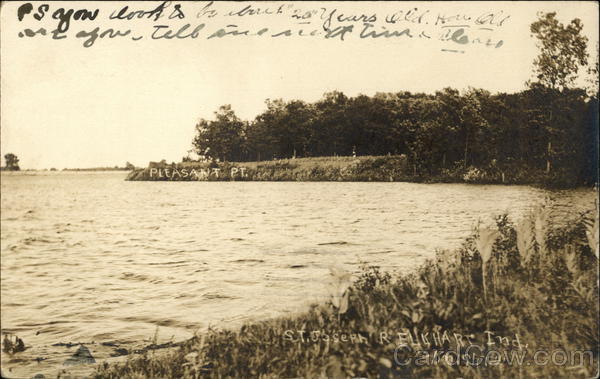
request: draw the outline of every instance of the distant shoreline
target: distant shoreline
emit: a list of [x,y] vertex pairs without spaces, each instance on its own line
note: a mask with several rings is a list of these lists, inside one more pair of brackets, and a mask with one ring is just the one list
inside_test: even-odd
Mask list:
[[54,168],[48,169],[31,169],[9,170],[1,170],[1,172],[11,172],[15,173],[24,172],[66,172],[64,171],[71,172],[77,172],[81,171],[85,172],[104,171],[129,171],[133,170],[130,168],[118,167],[120,168],[108,167],[97,167],[95,168],[64,168],[59,170]]
[[96,168],[66,168],[61,170],[64,171],[131,171],[131,168],[120,167],[116,168],[104,167],[98,167]]

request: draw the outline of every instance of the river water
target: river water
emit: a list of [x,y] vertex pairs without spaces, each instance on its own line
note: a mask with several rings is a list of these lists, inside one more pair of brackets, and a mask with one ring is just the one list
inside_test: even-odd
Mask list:
[[[489,221],[492,215],[507,211],[516,219],[548,194],[573,212],[593,206],[594,192],[586,189],[550,192],[525,186],[499,186],[448,184],[300,182],[126,182],[124,172],[26,172],[2,173],[1,196],[1,332],[17,334],[29,349],[12,357],[2,354],[2,372],[9,377],[29,377],[37,373],[55,375],[78,346],[59,344],[84,343],[99,362],[114,353],[115,346],[128,349],[145,347],[155,335],[159,342],[183,340],[211,325],[224,328],[237,326],[246,321],[273,317],[301,310],[309,303],[325,300],[329,293],[329,267],[338,264],[355,273],[362,264],[377,265],[389,271],[408,271],[435,254],[436,248],[456,248],[478,220]],[[68,367],[69,372],[83,374],[90,371],[90,367]]]

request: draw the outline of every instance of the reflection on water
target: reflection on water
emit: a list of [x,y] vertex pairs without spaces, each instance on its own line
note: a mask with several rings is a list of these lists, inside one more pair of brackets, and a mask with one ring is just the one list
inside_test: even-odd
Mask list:
[[[106,358],[116,346],[128,348],[146,345],[158,329],[158,341],[185,339],[210,324],[228,328],[250,319],[271,317],[294,311],[327,295],[328,267],[340,263],[355,272],[363,262],[398,271],[409,271],[440,248],[456,247],[479,218],[487,219],[505,210],[518,217],[534,202],[544,198],[546,191],[523,186],[488,186],[449,184],[374,183],[142,182],[124,182],[124,173],[65,173],[2,174],[1,257],[2,331],[18,334],[30,348],[19,356],[26,361],[8,363],[9,358],[3,355],[3,371],[24,372],[29,375],[59,367],[78,347],[53,344],[85,341],[95,358]],[[582,209],[594,202],[592,190],[575,190],[551,194],[567,209],[575,205]],[[47,358],[39,364],[34,359]]]

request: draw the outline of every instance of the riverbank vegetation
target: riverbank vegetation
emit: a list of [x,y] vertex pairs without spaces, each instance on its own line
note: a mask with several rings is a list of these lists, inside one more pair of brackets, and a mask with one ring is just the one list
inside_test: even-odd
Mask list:
[[470,166],[466,168],[459,164],[432,174],[428,174],[418,170],[406,155],[391,155],[387,156],[327,157],[300,158],[255,162],[197,162],[189,161],[177,163],[153,162],[146,168],[132,170],[126,180],[183,181],[205,180],[210,181],[355,181],[442,183],[512,184],[525,184],[549,187],[569,187],[577,183],[568,175],[561,175],[556,172],[548,173],[542,169],[535,170],[519,164],[501,166],[493,162],[484,167]]
[[441,251],[412,274],[404,275],[384,273],[375,267],[366,268],[352,283],[349,273],[332,268],[332,297],[328,303],[316,305],[302,314],[246,324],[238,330],[212,329],[195,337],[176,350],[162,354],[149,353],[131,358],[124,363],[100,365],[93,376],[99,378],[186,377],[365,377],[469,377],[488,378],[511,377],[595,377],[598,373],[599,344],[598,313],[598,208],[573,220],[561,220],[558,227],[549,207],[539,206],[516,224],[505,215],[497,217],[493,226],[478,226],[456,251]]

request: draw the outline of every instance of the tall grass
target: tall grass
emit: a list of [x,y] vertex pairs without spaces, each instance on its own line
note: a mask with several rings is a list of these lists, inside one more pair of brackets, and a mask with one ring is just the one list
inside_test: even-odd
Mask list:
[[[598,374],[599,330],[597,234],[592,226],[598,222],[597,212],[583,215],[560,227],[552,225],[549,207],[538,207],[516,225],[506,215],[498,216],[492,227],[475,229],[458,250],[440,252],[416,271],[407,275],[391,275],[373,267],[366,268],[352,284],[348,285],[348,274],[333,268],[334,288],[330,302],[313,306],[303,314],[247,324],[239,330],[211,330],[188,341],[177,351],[154,355],[148,354],[132,358],[121,364],[99,366],[93,377],[106,378],[288,377],[339,377],[492,378],[573,377],[590,378]],[[426,352],[448,356],[452,349],[480,343],[483,354],[492,350],[527,353],[529,359],[536,350],[590,351],[591,359],[573,364],[449,364],[414,364]],[[488,337],[495,345],[487,345]]]

